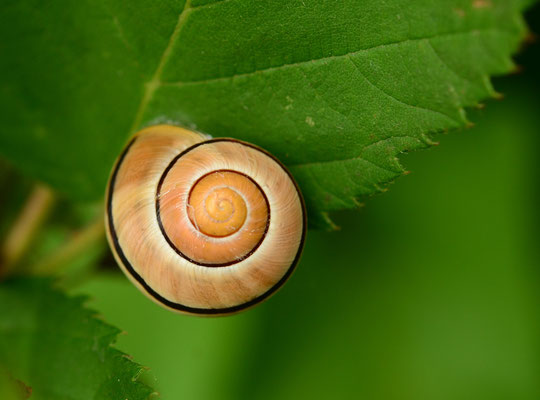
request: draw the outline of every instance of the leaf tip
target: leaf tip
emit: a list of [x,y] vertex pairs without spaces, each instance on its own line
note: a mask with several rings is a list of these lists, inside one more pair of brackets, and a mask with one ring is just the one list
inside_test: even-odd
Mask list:
[[533,44],[537,42],[538,38],[538,35],[531,31],[527,31],[527,32],[524,38],[524,43],[527,45]]
[[513,68],[509,71],[509,74],[514,75],[523,73],[524,69],[524,68],[522,65],[518,64],[514,64]]

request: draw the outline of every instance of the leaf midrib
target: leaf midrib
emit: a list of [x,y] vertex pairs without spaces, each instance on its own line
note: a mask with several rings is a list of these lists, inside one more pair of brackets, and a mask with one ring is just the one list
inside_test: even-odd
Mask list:
[[183,26],[188,16],[192,9],[191,6],[191,0],[186,0],[183,8],[179,15],[176,25],[169,39],[168,43],[161,56],[156,69],[150,80],[144,85],[145,89],[130,130],[130,133],[134,133],[140,124],[147,106],[152,99],[155,92],[160,86],[162,72],[172,52],[173,47],[177,40]]

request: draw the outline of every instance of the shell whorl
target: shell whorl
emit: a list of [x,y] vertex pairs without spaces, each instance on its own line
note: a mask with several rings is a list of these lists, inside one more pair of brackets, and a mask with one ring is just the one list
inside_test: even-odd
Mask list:
[[303,245],[306,226],[304,205],[299,190],[288,172],[276,159],[255,146],[232,139],[205,140],[204,136],[181,128],[164,125],[157,125],[143,130],[135,136],[117,162],[110,179],[107,200],[107,230],[110,243],[117,260],[130,279],[146,294],[161,305],[180,312],[199,314],[228,314],[248,307],[261,301],[277,290],[291,274],[298,259]]

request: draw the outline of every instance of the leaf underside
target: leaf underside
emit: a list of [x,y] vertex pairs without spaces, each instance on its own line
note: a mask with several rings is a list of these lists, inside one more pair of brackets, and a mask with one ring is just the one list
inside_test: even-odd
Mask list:
[[357,207],[364,197],[383,190],[386,184],[405,172],[396,158],[400,153],[429,146],[431,135],[468,125],[464,109],[495,95],[489,77],[513,70],[512,56],[526,32],[521,15],[524,0],[366,0],[268,0],[264,1],[234,0],[150,1],[90,0],[41,6],[40,0],[4,1],[0,18],[0,91],[0,113],[3,122],[0,132],[0,152],[27,173],[49,183],[75,198],[88,200],[101,198],[111,165],[131,133],[144,126],[159,123],[173,123],[196,129],[217,137],[233,137],[256,143],[280,158],[291,169],[305,196],[312,227],[326,225],[328,211]]
[[95,313],[83,307],[84,297],[71,298],[50,287],[50,281],[39,279],[18,279],[5,282],[0,285],[0,366],[7,369],[12,376],[29,387],[32,399],[79,400],[107,400],[119,398],[133,400],[149,398],[154,390],[137,380],[143,368],[133,362],[124,354],[112,347],[120,331],[96,318]]

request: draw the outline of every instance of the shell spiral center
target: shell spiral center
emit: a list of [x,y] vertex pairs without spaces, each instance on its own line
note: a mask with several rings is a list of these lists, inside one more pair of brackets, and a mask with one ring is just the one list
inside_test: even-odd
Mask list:
[[[216,172],[203,177],[195,184],[190,193],[187,205],[189,218],[194,227],[199,231],[207,235],[215,237],[225,237],[233,234],[242,228],[246,220],[248,212],[248,207],[242,195],[237,192],[237,189],[229,186],[220,186],[216,187],[215,185],[230,183],[233,181],[243,180],[247,178],[233,172]],[[241,182],[244,186],[251,183]]]

